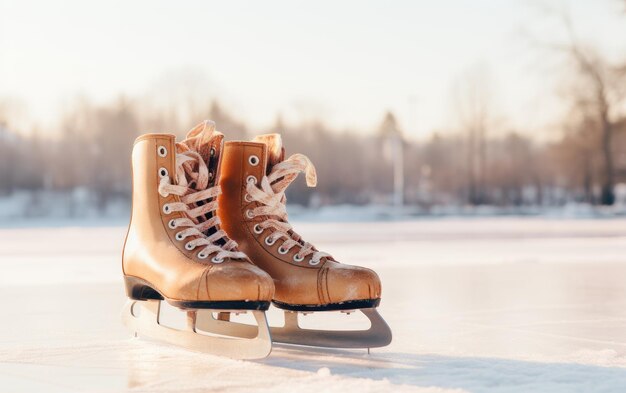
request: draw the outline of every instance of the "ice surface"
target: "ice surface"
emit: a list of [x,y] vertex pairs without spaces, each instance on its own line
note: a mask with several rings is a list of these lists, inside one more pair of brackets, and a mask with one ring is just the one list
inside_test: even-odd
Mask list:
[[[131,338],[119,320],[125,298],[121,280],[120,261],[124,227],[90,227],[0,229],[0,392],[169,392],[244,391],[291,392],[406,391],[429,392],[625,392],[626,384],[626,220],[568,220],[532,218],[484,218],[372,223],[296,223],[297,231],[344,262],[361,264],[378,270],[383,282],[383,301],[379,310],[393,328],[394,340],[389,347],[372,350],[371,356],[362,350],[330,350],[277,345],[269,358],[261,361],[237,361],[195,353],[141,339]],[[353,315],[315,313],[305,318],[305,326],[345,328],[363,326]],[[280,319],[275,309],[269,314],[270,322]]]

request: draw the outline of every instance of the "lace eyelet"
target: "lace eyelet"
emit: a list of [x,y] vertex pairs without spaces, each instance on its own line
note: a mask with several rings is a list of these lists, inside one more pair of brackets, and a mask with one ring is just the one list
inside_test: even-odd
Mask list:
[[193,250],[196,247],[190,242],[189,242],[185,244],[185,249],[189,251]]
[[211,172],[210,171],[208,175],[210,180],[212,180],[214,176],[215,175]]
[[166,168],[162,167],[159,170],[159,175],[162,179],[163,178],[168,176],[168,172]]
[[248,182],[246,183],[253,184],[257,184],[257,180],[255,176],[249,175],[246,180]]
[[249,203],[252,202],[252,199],[249,198],[251,198],[250,194],[246,193],[244,196],[244,201]]
[[163,146],[159,146],[158,151],[158,155],[161,157],[166,157],[167,155],[167,149]]
[[250,164],[250,165],[254,166],[258,165],[260,160],[259,159],[256,155],[251,155],[248,160]]
[[171,219],[168,223],[168,227],[171,229],[176,229],[177,227],[174,219]]
[[185,239],[185,236],[182,235],[182,232],[179,232],[175,234],[175,236],[176,240],[181,241]]
[[274,245],[276,240],[272,238],[271,234],[270,236],[266,237],[265,240],[265,244],[269,246],[270,246]]
[[254,233],[257,234],[261,234],[264,230],[259,224],[256,224],[253,228]]
[[290,251],[286,249],[285,250],[282,246],[278,248],[278,253],[282,255],[284,255],[288,253]]
[[245,215],[248,219],[251,219],[255,217],[251,210],[247,209],[249,210],[246,210]]
[[169,205],[170,204],[164,204],[162,209],[163,213],[167,215],[171,213],[171,209]]
[[197,257],[200,259],[206,259],[208,256],[209,255],[205,253],[201,251],[201,253],[200,251],[197,255]]
[[211,148],[210,151],[210,156],[213,157],[215,156],[216,150],[213,148]]
[[309,266],[310,265],[314,266],[319,264],[320,262],[320,260],[316,261],[315,262],[312,258],[309,262]]
[[211,261],[214,263],[220,263],[224,262],[224,258],[219,258],[216,256],[211,259]]
[[296,253],[295,255],[294,253],[293,260],[296,262],[300,262],[304,260],[304,257],[303,257]]

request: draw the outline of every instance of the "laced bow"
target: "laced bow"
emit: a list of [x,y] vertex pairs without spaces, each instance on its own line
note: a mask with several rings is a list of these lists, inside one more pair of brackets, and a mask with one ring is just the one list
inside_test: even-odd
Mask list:
[[316,186],[317,178],[315,169],[309,158],[301,154],[294,154],[287,159],[273,166],[269,175],[261,179],[260,188],[256,186],[255,182],[249,181],[245,187],[251,201],[258,201],[261,205],[253,209],[249,210],[248,217],[265,216],[269,217],[258,225],[262,231],[271,227],[275,231],[267,237],[272,245],[276,240],[283,238],[285,239],[280,248],[285,254],[294,247],[299,246],[300,250],[295,254],[294,259],[301,261],[308,255],[312,255],[310,264],[317,265],[323,257],[330,257],[330,254],[316,250],[310,243],[303,241],[301,237],[292,230],[292,226],[288,222],[288,215],[286,209],[286,201],[285,190],[295,179],[299,173],[304,172],[306,178],[307,186],[312,187]]
[[[185,217],[173,219],[168,223],[170,228],[185,228],[176,233],[176,239],[181,241],[190,236],[196,237],[185,244],[185,248],[191,251],[198,247],[202,247],[198,254],[199,258],[204,259],[213,254],[212,262],[221,263],[225,258],[238,259],[248,259],[245,254],[236,250],[238,244],[229,238],[223,230],[219,229],[207,237],[204,233],[211,228],[217,228],[221,222],[215,213],[217,206],[217,196],[222,192],[219,186],[208,187],[210,177],[207,165],[201,156],[196,152],[190,150],[176,153],[176,165],[175,184],[173,184],[169,175],[162,176],[159,185],[158,192],[165,197],[172,193],[180,197],[180,202],[174,202],[163,205],[166,213],[175,212],[184,212]],[[197,218],[213,212],[211,219],[201,222]],[[197,202],[205,201],[212,198],[210,202],[193,207]],[[216,244],[221,239],[225,240],[223,245]],[[177,144],[178,150],[183,150],[182,146]]]

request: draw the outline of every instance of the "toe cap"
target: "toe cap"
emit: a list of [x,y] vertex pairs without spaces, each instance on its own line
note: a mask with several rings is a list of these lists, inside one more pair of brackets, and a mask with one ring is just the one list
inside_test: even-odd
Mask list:
[[230,262],[212,266],[205,275],[204,289],[199,292],[206,294],[207,300],[216,301],[236,301],[240,300],[255,301],[271,301],[274,294],[274,286],[272,278],[260,268],[247,262]]
[[377,274],[373,271],[366,268],[336,263],[332,263],[328,268],[326,276],[326,286],[330,302],[333,303],[355,300],[376,299],[381,297],[381,283]]

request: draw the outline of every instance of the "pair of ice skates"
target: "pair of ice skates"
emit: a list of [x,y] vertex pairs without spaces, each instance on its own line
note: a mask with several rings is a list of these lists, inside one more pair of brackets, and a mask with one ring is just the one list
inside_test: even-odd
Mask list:
[[[285,190],[301,171],[310,187],[316,184],[315,169],[307,157],[298,153],[286,158],[279,134],[258,136],[251,142],[223,142],[224,136],[215,130],[214,122],[206,121],[190,131],[184,141],[176,143],[174,136],[165,134],[146,134],[136,139],[132,155],[133,184],[132,213],[123,253],[123,270],[128,300],[123,313],[123,321],[135,333],[195,350],[241,359],[263,358],[271,352],[272,342],[339,348],[368,348],[386,346],[391,340],[391,331],[376,310],[381,297],[381,285],[377,274],[369,269],[337,263],[329,254],[319,251],[294,232],[287,220]],[[301,328],[298,323],[298,314],[321,311],[346,311],[359,310],[371,321],[368,330],[314,330]],[[187,330],[179,330],[161,323],[161,304],[163,300],[187,313]],[[264,313],[272,303],[285,311],[285,325],[277,327],[269,326]],[[231,314],[252,312],[257,325],[232,321]]]

